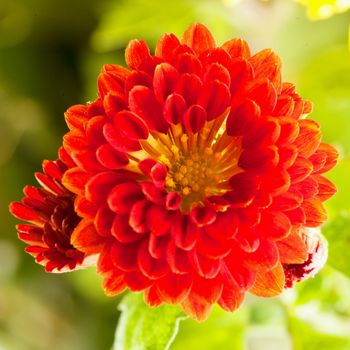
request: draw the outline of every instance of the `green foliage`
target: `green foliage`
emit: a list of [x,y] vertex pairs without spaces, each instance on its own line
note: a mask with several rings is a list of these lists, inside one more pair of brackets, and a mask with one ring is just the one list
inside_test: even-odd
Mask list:
[[303,95],[314,102],[314,106],[313,117],[322,125],[322,132],[326,141],[337,145],[342,151],[343,155],[348,156],[350,153],[350,142],[349,138],[350,132],[349,103],[350,69],[350,54],[347,45],[336,45],[314,55],[300,74],[301,78],[299,89]]
[[208,319],[205,322],[201,323],[189,319],[181,323],[179,333],[170,349],[172,350],[195,349],[201,350],[224,349],[230,349],[239,350],[244,349],[244,335],[248,321],[248,309],[243,308],[237,311],[233,314],[225,312],[217,307],[215,307]]
[[350,277],[350,217],[348,212],[345,211],[340,213],[332,219],[332,223],[328,225],[324,231],[326,236],[330,243],[329,248],[329,255],[328,264],[333,267]]
[[184,314],[179,307],[166,305],[155,308],[151,308],[144,303],[142,294],[131,293],[125,296],[118,308],[122,311],[116,332],[116,337],[114,347],[115,350],[168,350],[177,333],[180,321],[185,318]]
[[141,34],[142,39],[155,40],[159,37],[159,33],[166,32],[173,32],[180,33],[183,28],[194,19],[193,7],[191,1],[181,0],[174,2],[165,2],[161,0],[147,1],[139,0],[114,2],[103,17],[99,27],[92,38],[92,43],[95,48],[102,51],[109,50],[123,46],[131,39]]
[[302,350],[306,349],[311,350],[350,350],[350,338],[334,334],[330,334],[324,330],[320,331],[316,329],[311,325],[307,322],[303,321],[296,317],[290,317],[289,322],[289,330],[292,337],[293,350]]

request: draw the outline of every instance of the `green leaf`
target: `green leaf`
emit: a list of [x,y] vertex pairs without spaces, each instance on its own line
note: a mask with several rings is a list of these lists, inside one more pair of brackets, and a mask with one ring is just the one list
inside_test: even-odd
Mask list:
[[117,327],[114,348],[114,350],[168,350],[178,331],[180,321],[186,318],[178,306],[164,305],[157,308],[152,308],[146,305],[143,300],[142,294],[130,293],[124,297],[119,307],[122,313]]

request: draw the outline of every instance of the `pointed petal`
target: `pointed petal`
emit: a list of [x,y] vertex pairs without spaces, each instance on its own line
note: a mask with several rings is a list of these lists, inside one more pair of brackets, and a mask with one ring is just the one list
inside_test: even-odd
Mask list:
[[201,53],[217,46],[211,33],[207,27],[202,24],[196,23],[188,27],[188,29],[184,33],[182,42],[187,45],[194,50],[197,55],[201,54]]

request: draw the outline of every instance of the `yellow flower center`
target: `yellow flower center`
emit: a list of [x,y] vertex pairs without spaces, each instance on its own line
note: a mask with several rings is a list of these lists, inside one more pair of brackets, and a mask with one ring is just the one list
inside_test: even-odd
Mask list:
[[147,140],[141,142],[143,150],[133,153],[133,159],[141,160],[147,158],[152,158],[158,162],[164,164],[168,170],[165,184],[167,192],[178,192],[182,198],[182,202],[180,208],[183,212],[187,212],[197,205],[203,205],[205,198],[210,196],[221,195],[228,191],[230,188],[228,181],[233,175],[241,171],[237,164],[241,150],[241,142],[240,138],[228,136],[225,130],[225,117],[211,121],[207,122],[199,133],[194,134],[185,130],[181,125],[171,126],[167,134],[155,133],[150,134]]

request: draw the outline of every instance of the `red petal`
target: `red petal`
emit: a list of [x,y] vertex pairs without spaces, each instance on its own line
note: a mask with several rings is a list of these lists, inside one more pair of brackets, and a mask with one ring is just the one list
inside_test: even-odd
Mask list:
[[162,63],[157,66],[154,73],[153,80],[153,87],[155,95],[160,102],[162,102],[174,91],[175,85],[178,80],[179,76],[179,72],[171,65],[167,63]]
[[252,149],[244,150],[241,155],[238,164],[242,168],[248,170],[263,171],[275,166],[278,161],[278,150],[275,146],[272,146],[261,149]]
[[94,173],[104,171],[106,170],[97,159],[96,155],[95,150],[89,149],[83,149],[81,150],[76,152],[72,152],[71,155],[76,165],[85,170],[89,173]]
[[151,256],[148,249],[148,240],[143,241],[138,250],[137,259],[140,270],[145,276],[151,279],[158,279],[162,277],[169,272],[169,268],[165,261],[166,260],[156,259]]
[[105,65],[102,70],[101,74],[98,78],[98,94],[102,100],[110,91],[112,91],[118,94],[123,94],[125,85],[125,81],[130,73],[128,69],[125,68],[118,65]]
[[147,213],[149,208],[151,204],[148,200],[144,199],[134,202],[131,207],[129,220],[129,224],[133,229],[135,231],[139,233],[144,233],[148,231],[148,228],[146,223]]
[[130,243],[135,242],[141,239],[143,236],[137,233],[133,230],[129,224],[129,215],[119,215],[119,214],[115,216],[111,229],[111,234],[121,243]]
[[175,243],[179,248],[186,250],[191,250],[194,246],[196,244],[197,238],[200,233],[200,229],[190,220],[188,215],[180,215],[173,223],[171,232]]
[[209,235],[216,239],[223,240],[225,241],[234,237],[237,232],[238,228],[238,219],[236,214],[235,216],[235,210],[228,210],[223,213],[217,213],[217,217],[215,222],[210,225],[205,226],[205,232]]
[[215,41],[211,33],[207,27],[202,24],[196,23],[188,27],[188,29],[184,33],[182,42],[192,48],[197,55],[198,55],[207,50],[216,47]]
[[165,204],[166,196],[166,192],[160,189],[153,184],[155,183],[149,182],[145,182],[143,183],[142,184],[142,191],[146,198],[150,201],[154,203],[159,205],[163,205]]
[[150,158],[146,158],[138,163],[138,167],[146,176],[150,177],[151,175],[151,171],[154,165],[158,164],[157,163],[156,161]]
[[50,177],[45,175],[46,174],[38,173],[39,172],[35,173],[35,177],[38,182],[43,188],[44,189],[56,195],[64,193],[66,191],[62,188],[61,184],[57,183],[55,180]]
[[170,268],[173,273],[178,274],[184,274],[188,273],[193,270],[191,264],[189,257],[189,253],[188,252],[176,247],[174,243],[171,240],[167,247],[166,254],[166,258]]
[[157,291],[157,289],[155,285],[152,285],[151,287],[144,291],[144,297],[145,303],[152,307],[156,307],[162,304],[163,302],[160,297]]
[[190,53],[185,53],[178,55],[175,60],[172,61],[173,65],[176,67],[179,72],[183,74],[186,73],[195,74],[199,76],[202,72],[202,65],[198,58],[194,55]]
[[275,108],[273,112],[273,115],[279,117],[291,117],[294,109],[294,101],[292,97],[287,95],[280,95],[277,100],[277,102]]
[[122,176],[111,171],[112,172],[103,172],[96,175],[90,179],[86,186],[85,195],[88,200],[94,203],[98,204],[104,201],[107,197],[114,186],[126,180]]
[[255,77],[256,79],[265,78],[269,79],[274,85],[277,91],[280,91],[281,87],[281,61],[279,57],[270,49],[266,49],[257,53],[248,60],[252,64],[254,71]]
[[137,70],[142,64],[144,60],[150,57],[150,52],[148,47],[146,43],[142,40],[135,40],[137,39],[130,41],[126,49],[125,54],[125,60],[127,65],[131,68]]
[[290,176],[293,183],[297,183],[302,181],[305,179],[312,173],[313,169],[312,163],[307,159],[301,157],[296,159],[295,163],[288,169],[288,172]]
[[105,277],[103,281],[103,289],[107,296],[113,296],[121,294],[126,288],[126,285],[123,274],[119,275],[120,274],[113,274]]
[[44,173],[52,178],[57,180],[61,180],[63,173],[59,166],[56,162],[45,160],[44,160],[42,164],[42,166]]
[[258,268],[265,271],[275,267],[278,262],[279,258],[278,250],[276,245],[273,241],[260,240],[260,244],[257,250],[251,253],[244,253],[245,259],[245,263],[249,266],[256,269]]
[[317,182],[318,189],[317,198],[321,200],[322,202],[325,201],[333,196],[337,191],[337,189],[335,185],[329,180],[324,177],[319,175],[312,176]]
[[125,244],[115,241],[113,241],[110,252],[110,256],[114,266],[123,271],[134,271],[138,269],[137,262],[137,253],[139,249],[140,243],[138,242]]
[[264,211],[261,217],[261,221],[259,226],[259,230],[261,230],[263,236],[269,239],[274,240],[279,240],[284,238],[289,235],[292,229],[292,226],[288,216],[281,212],[276,212]]
[[215,62],[215,63],[210,64],[206,71],[204,75],[204,82],[208,82],[217,80],[218,81],[224,84],[229,87],[231,83],[231,79],[229,71],[224,66],[220,64]]
[[126,153],[140,150],[141,148],[139,141],[131,140],[123,135],[121,133],[118,129],[116,129],[112,123],[106,123],[103,128],[103,133],[106,139],[110,145],[118,151],[122,152],[126,152]]
[[104,108],[107,116],[111,117],[112,119],[115,115],[115,114],[127,108],[127,100],[125,96],[125,95],[116,93],[111,91],[106,95],[103,101]]
[[196,133],[200,131],[204,125],[207,118],[207,114],[205,109],[199,105],[192,105],[186,112],[183,117],[183,124],[186,130],[190,131],[188,132]]
[[271,210],[276,210],[285,211],[294,209],[298,207],[299,207],[303,200],[303,196],[299,193],[291,192],[285,192],[273,198],[273,201],[271,206],[270,207]]
[[87,114],[87,107],[82,105],[74,105],[67,110],[64,115],[66,123],[69,129],[78,129],[83,130],[83,127],[88,119]]
[[321,135],[319,126],[316,122],[311,120],[304,119],[299,121],[300,130],[298,136],[294,143],[299,149],[299,155],[308,158],[316,151],[320,144],[322,135]]
[[238,174],[237,174],[230,178],[229,183],[232,189],[229,193],[229,197],[225,197],[229,202],[235,206],[245,207],[251,203],[258,191],[260,184],[260,179],[254,174],[247,172],[243,172]]
[[163,110],[165,119],[168,123],[176,125],[180,123],[186,110],[186,103],[184,99],[181,95],[177,94],[171,94],[173,95],[169,95],[164,104]]
[[101,236],[103,236],[107,237],[111,235],[111,229],[113,221],[115,217],[115,213],[114,213],[105,205],[104,204],[97,212],[94,220],[94,224],[97,231]]
[[323,224],[327,219],[327,213],[322,203],[319,199],[315,198],[311,198],[303,202],[302,207],[305,213],[306,217],[306,219],[305,226],[310,227],[317,227]]
[[180,43],[179,39],[173,34],[165,34],[158,40],[155,51],[155,55],[162,58],[167,61],[169,61],[173,56],[175,50],[179,47]]
[[206,278],[211,279],[216,277],[220,271],[222,264],[222,260],[220,259],[212,259],[205,256],[195,251],[190,251],[189,256],[193,267],[198,274],[198,275],[203,277]]
[[322,168],[323,168],[326,162],[327,158],[327,154],[319,149],[311,156],[309,158],[313,165],[313,173],[318,173],[320,170],[320,174],[322,172]]
[[179,209],[182,200],[180,195],[176,192],[170,192],[167,194],[166,201],[166,208],[169,210],[175,210]]
[[12,215],[21,220],[30,221],[37,221],[41,222],[40,216],[32,209],[26,206],[19,202],[12,202],[9,207],[9,209]]
[[316,196],[318,191],[317,186],[317,182],[313,176],[309,177],[302,181],[298,183],[294,184],[290,187],[290,191],[296,193],[305,200],[315,196],[315,194]]
[[256,280],[253,287],[250,291],[252,294],[263,297],[270,297],[278,295],[283,292],[285,283],[285,277],[283,268],[281,264],[277,264],[274,268],[267,272],[259,271],[256,276]]
[[147,226],[151,232],[155,235],[163,235],[168,233],[172,224],[172,218],[169,212],[162,206],[159,206],[153,205],[148,209],[147,213],[146,222],[147,222]]
[[133,140],[140,140],[147,139],[148,135],[148,129],[144,121],[136,114],[129,111],[122,111],[117,113],[114,119],[114,124],[116,128],[119,128],[120,132],[125,136]]
[[[151,233],[149,237],[149,246],[148,248],[150,253],[152,257],[157,258],[164,258],[162,257],[168,258],[167,255],[167,250],[169,243],[169,237],[168,235],[164,236],[155,236],[157,235]],[[175,272],[173,269],[171,271]],[[171,267],[170,263],[169,266]]]
[[225,42],[222,46],[222,48],[226,50],[231,56],[233,58],[238,58],[236,57],[243,58],[247,58],[247,60],[250,56],[250,50],[248,45],[246,41],[242,39],[238,38]]
[[142,86],[136,86],[129,92],[129,104],[131,111],[139,115],[146,123],[151,130],[155,130],[161,132],[166,133],[168,129],[168,124],[163,117],[162,108],[155,96],[152,90],[146,87]]
[[265,118],[256,123],[255,128],[252,128],[250,132],[248,132],[243,136],[243,140],[242,144],[243,148],[253,148],[262,147],[274,144],[278,138],[280,132],[280,128],[278,122],[271,118]]
[[105,139],[103,135],[103,124],[104,126],[106,120],[104,116],[96,116],[92,118],[85,124],[85,133],[87,141],[89,145],[98,145],[105,142]]
[[74,202],[75,210],[79,216],[86,218],[88,218],[93,219],[97,211],[98,207],[96,204],[89,201],[84,197],[77,197]]
[[129,213],[131,208],[138,200],[142,199],[143,195],[141,190],[141,186],[135,182],[129,182],[125,183],[122,183],[115,186],[111,191],[107,193],[108,195],[108,204],[111,210],[121,214],[125,213]]
[[[132,71],[130,75],[128,77],[125,84],[125,93],[128,95],[132,88],[139,85],[140,86],[144,86],[149,88],[153,88],[152,79],[151,75],[150,75],[143,71]],[[126,105],[126,107],[121,109],[126,109],[127,107]]]
[[83,219],[77,226],[73,232],[71,238],[71,242],[74,247],[79,250],[87,254],[92,254],[99,253],[101,250],[103,242],[103,238],[98,234],[92,221],[86,220]]
[[252,253],[256,251],[259,248],[260,244],[260,239],[257,233],[248,226],[241,226],[238,231],[234,237],[235,245],[242,250],[247,253]]
[[327,154],[326,162],[322,168],[316,172],[320,174],[327,172],[333,168],[337,163],[339,156],[339,152],[332,146],[328,144],[322,143],[321,142],[319,149],[321,151]]
[[190,217],[195,224],[199,227],[201,227],[212,224],[216,219],[216,212],[213,208],[207,207],[202,207],[198,206],[191,210]]
[[287,169],[294,164],[296,159],[298,156],[298,150],[296,146],[286,144],[282,146],[279,146],[278,150],[279,156],[279,164],[282,168]]
[[251,85],[246,94],[247,98],[249,98],[253,100],[260,106],[262,114],[271,114],[276,105],[277,99],[277,94],[274,86],[270,81],[266,79],[254,81],[251,84]]
[[284,213],[289,216],[289,218],[293,226],[297,225],[304,224],[306,219],[304,210],[300,207],[292,210],[290,210]]
[[129,163],[129,160],[126,154],[122,152],[120,152],[116,150],[109,144],[103,144],[98,148],[96,152],[96,156],[99,162],[105,167],[109,169],[118,169],[122,168]]
[[206,320],[211,310],[213,305],[203,301],[196,296],[189,295],[182,303],[181,306],[185,313],[195,320],[199,322]]
[[187,103],[187,105],[191,105],[195,103],[196,103],[198,95],[202,85],[202,82],[198,76],[194,74],[190,74],[186,73],[181,76],[176,86],[175,91],[177,93],[183,96],[183,97]]
[[191,296],[194,296],[205,303],[214,304],[217,302],[221,295],[223,290],[223,284],[222,280],[220,276],[216,278],[212,279],[207,279],[197,276],[194,277],[193,285],[191,291]]
[[304,263],[307,259],[308,255],[306,246],[304,242],[298,233],[298,231],[294,231],[289,236],[285,238],[280,241],[276,242],[279,252],[280,260],[282,264],[300,264]]
[[158,163],[157,163],[152,167],[151,171],[150,176],[153,181],[154,184],[159,188],[163,188],[164,186],[167,174],[167,169],[165,165]]
[[260,115],[260,107],[252,100],[247,99],[236,109],[232,109],[229,115],[226,123],[226,127],[228,135],[233,136],[239,136],[245,134],[249,130],[256,124],[258,119]]
[[231,242],[229,241],[225,241],[213,238],[213,237],[204,232],[201,232],[196,245],[196,248],[199,253],[213,259],[223,258],[229,254],[231,250]]
[[243,301],[244,297],[244,293],[238,284],[228,268],[224,264],[221,274],[223,282],[223,290],[220,298],[218,304],[225,310],[231,312],[235,310],[240,306]]
[[125,275],[125,281],[130,290],[135,292],[144,290],[144,289],[148,288],[151,284],[151,280],[146,277],[139,272],[137,271],[133,271],[131,272],[127,272]]
[[181,275],[171,274],[171,273],[159,280],[156,285],[158,293],[162,300],[170,304],[177,304],[181,302],[186,298],[189,293],[191,289],[192,283],[192,278],[190,274]]
[[207,120],[209,121],[219,117],[226,111],[229,106],[230,102],[230,96],[231,98],[230,92],[227,86],[219,81],[215,80],[204,84],[201,89],[198,99],[198,104],[202,106],[206,110],[207,114]]
[[253,78],[253,68],[247,60],[243,59],[234,59],[231,64],[229,68],[230,73],[231,77],[231,88],[230,86],[232,101],[232,106],[236,106],[240,104],[245,97],[246,99],[245,92],[246,86]]

